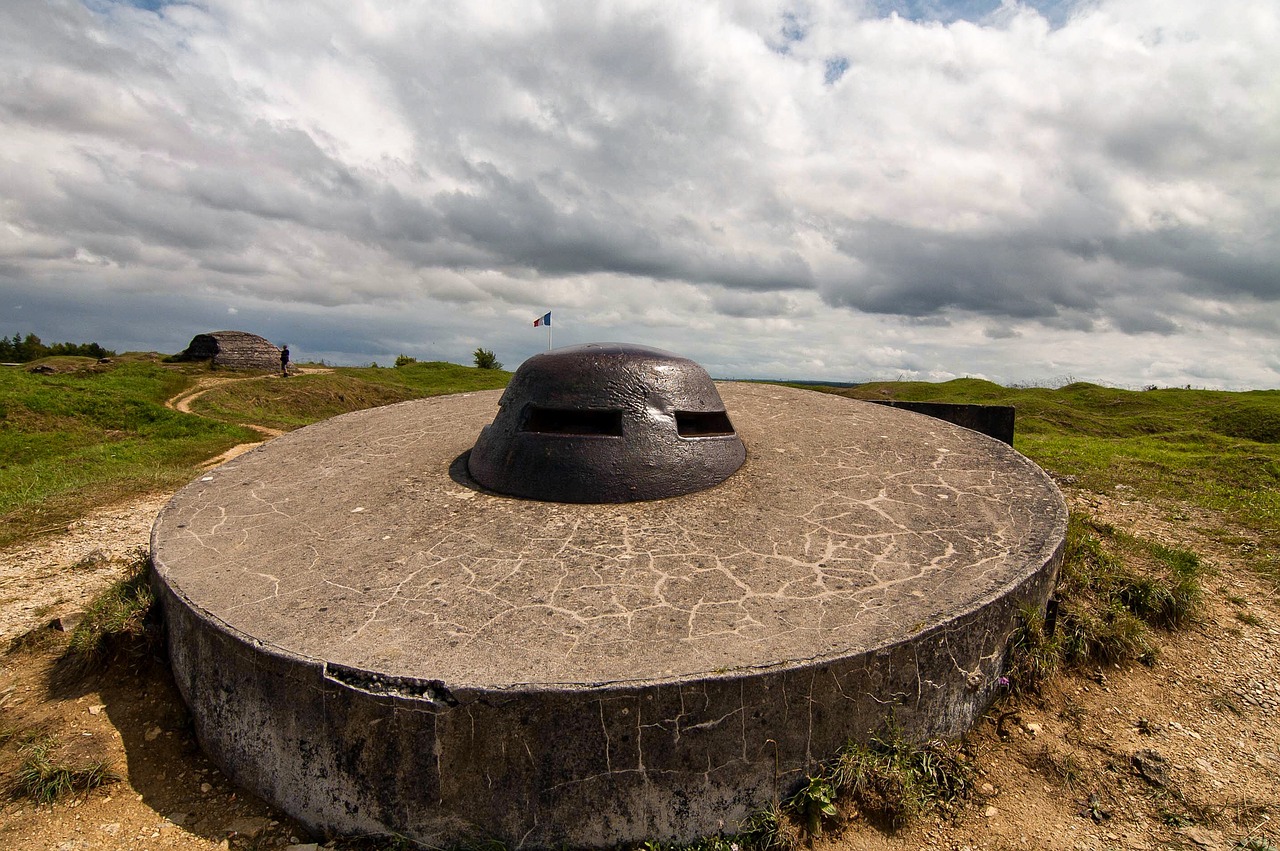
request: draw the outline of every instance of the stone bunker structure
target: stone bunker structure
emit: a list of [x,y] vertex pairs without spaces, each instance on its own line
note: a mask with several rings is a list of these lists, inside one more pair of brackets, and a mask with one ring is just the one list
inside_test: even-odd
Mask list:
[[195,336],[187,348],[176,357],[180,360],[209,360],[215,367],[231,369],[258,370],[280,370],[280,349],[262,337],[244,331],[216,331]]
[[[1008,637],[1024,606],[1044,607],[1061,561],[1067,514],[1062,497],[1045,473],[1001,441],[912,412],[773,385],[704,383],[691,362],[654,350],[610,344],[551,352],[522,367],[508,389],[441,397],[352,413],[288,434],[216,468],[179,492],[158,517],[152,535],[154,582],[165,616],[173,669],[203,746],[229,776],[319,831],[398,834],[431,847],[491,838],[515,847],[600,847],[649,839],[669,841],[734,830],[741,819],[788,794],[850,738],[867,738],[891,720],[915,738],[964,732],[996,694]],[[637,462],[622,444],[635,437],[681,448],[707,486],[666,497],[620,501],[614,486],[573,502],[550,479],[567,468],[573,498],[593,487],[577,456],[592,455],[600,476]]]

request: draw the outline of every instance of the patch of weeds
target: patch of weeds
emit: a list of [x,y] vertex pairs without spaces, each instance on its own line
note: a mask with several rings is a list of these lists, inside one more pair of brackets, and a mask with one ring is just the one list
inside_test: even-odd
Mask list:
[[839,812],[835,804],[838,791],[833,778],[823,775],[808,778],[809,782],[794,795],[788,803],[788,807],[804,826],[807,832],[813,836],[821,835],[824,823],[837,819]]
[[7,745],[12,741],[20,737],[21,731],[19,728],[10,724],[6,724],[0,727],[0,749]]
[[1243,800],[1235,802],[1231,820],[1238,827],[1244,829],[1246,838],[1256,838],[1275,840],[1274,836],[1268,837],[1262,830],[1271,820],[1271,814],[1276,811],[1276,805],[1252,800]]
[[148,580],[149,555],[139,547],[127,566],[125,574],[92,602],[72,634],[68,646],[59,663],[62,674],[68,676],[84,676],[99,669],[116,654],[126,649],[147,648],[155,638],[155,630],[148,625],[148,617],[155,599]]
[[104,566],[109,560],[108,554],[104,551],[99,549],[91,552],[80,559],[72,565],[72,570],[95,570]]
[[1028,606],[1021,609],[1019,623],[1010,638],[1006,666],[1006,676],[1010,690],[1014,695],[1039,694],[1043,686],[1059,669],[1062,658],[1062,648],[1058,638],[1047,635],[1045,613],[1037,607]]
[[960,747],[937,740],[916,745],[904,739],[897,728],[891,728],[864,745],[851,743],[845,747],[832,767],[831,778],[841,792],[847,793],[859,810],[872,822],[891,831],[901,828],[925,811],[936,806],[951,804],[969,793],[973,777],[972,765]]
[[[776,849],[787,851],[798,848],[804,841],[803,834],[787,817],[780,808],[775,805],[758,811],[743,821],[738,834],[720,834],[685,843],[666,843],[654,841],[643,842],[637,847],[642,851],[772,851]],[[503,851],[500,845],[492,851]]]
[[1056,779],[1064,786],[1069,789],[1075,789],[1082,786],[1086,777],[1086,769],[1076,756],[1070,752],[1060,757],[1055,756],[1046,746],[1040,752],[1037,759],[1038,766],[1048,775]]
[[1169,629],[1179,629],[1191,623],[1197,613],[1203,597],[1201,579],[1209,571],[1194,552],[1121,534],[1117,538],[1127,547],[1146,554],[1155,562],[1163,575],[1153,577],[1138,575],[1129,580],[1129,586],[1119,589],[1118,596],[1133,613],[1153,626]]
[[1058,594],[1066,601],[1060,612],[1057,632],[1053,637],[1063,664],[1116,663],[1131,661],[1154,664],[1157,651],[1151,629],[1179,629],[1194,621],[1203,597],[1201,580],[1207,570],[1194,553],[1134,537],[1079,513],[1070,516]]
[[1078,728],[1082,725],[1086,712],[1083,705],[1070,697],[1067,697],[1064,702],[1064,706],[1059,713],[1059,718],[1069,723],[1074,727]]
[[1242,709],[1236,701],[1233,695],[1226,693],[1215,695],[1210,701],[1210,708],[1218,712],[1230,712],[1238,716],[1243,714]]
[[1081,815],[1089,818],[1098,824],[1108,820],[1113,816],[1109,810],[1105,809],[1099,796],[1095,794],[1090,794],[1083,809]]
[[1234,613],[1235,618],[1242,623],[1254,627],[1261,627],[1265,626],[1265,621],[1252,613],[1244,611],[1238,611]]
[[790,829],[780,808],[775,805],[761,810],[747,818],[742,824],[738,837],[740,849],[757,849],[757,851],[769,851],[776,848],[781,849],[793,848],[798,845],[801,837],[794,831]]
[[72,767],[55,760],[53,755],[58,741],[51,736],[45,735],[34,739],[23,748],[24,758],[16,774],[16,793],[39,804],[50,804],[75,791],[86,791],[119,780],[118,776],[111,772],[105,762],[97,761],[78,767]]
[[1178,828],[1190,826],[1194,824],[1194,820],[1189,816],[1182,812],[1166,808],[1162,806],[1158,811],[1161,823],[1169,827]]
[[1112,664],[1135,660],[1141,657],[1153,658],[1156,651],[1149,629],[1144,623],[1116,601],[1097,601],[1093,609],[1082,607],[1065,612],[1060,622],[1061,631],[1059,637],[1064,663],[1079,666],[1094,663]]
[[33,652],[45,649],[52,646],[58,642],[62,634],[56,630],[51,629],[46,625],[31,629],[15,637],[11,640],[6,652],[11,654],[27,652]]
[[1269,838],[1262,836],[1255,836],[1240,840],[1232,847],[1237,851],[1280,851],[1280,850]]

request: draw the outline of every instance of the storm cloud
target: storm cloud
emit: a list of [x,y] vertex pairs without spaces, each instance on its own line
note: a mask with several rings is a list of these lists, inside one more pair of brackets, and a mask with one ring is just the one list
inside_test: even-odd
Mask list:
[[1006,381],[1072,376],[1116,383],[1275,386],[1280,315],[1280,85],[1280,8],[1268,0],[1001,3],[790,1],[728,4],[641,0],[590,5],[562,2],[309,3],[304,6],[244,0],[181,3],[50,0],[0,8],[0,301],[10,332],[176,351],[194,334],[227,326],[288,338],[297,355],[361,362],[400,353],[465,361],[476,344],[494,349],[510,366],[545,344],[530,320],[554,309],[558,343],[620,338],[671,348],[701,360],[720,375],[825,378],[985,376]]

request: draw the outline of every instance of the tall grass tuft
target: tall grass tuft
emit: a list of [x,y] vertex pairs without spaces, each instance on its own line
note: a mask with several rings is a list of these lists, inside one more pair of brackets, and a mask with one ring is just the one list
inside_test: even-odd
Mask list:
[[1053,636],[1048,635],[1041,611],[1023,610],[1020,624],[1010,637],[1007,659],[1007,675],[1012,693],[1038,693],[1047,679],[1064,666],[1137,661],[1150,664],[1158,651],[1153,629],[1181,629],[1195,620],[1203,598],[1201,580],[1207,570],[1194,553],[1141,539],[1080,514],[1073,514],[1069,520],[1065,553],[1058,584],[1059,614]]
[[889,830],[900,829],[931,808],[951,803],[968,794],[973,778],[972,767],[959,746],[936,740],[917,745],[905,739],[897,728],[891,728],[866,744],[850,743],[841,752],[832,769],[832,778],[837,788],[848,795],[861,813],[871,821]]
[[40,804],[52,804],[72,792],[92,789],[120,779],[103,761],[95,761],[76,767],[72,767],[54,758],[58,740],[48,735],[37,738],[24,747],[25,757],[16,774],[16,790],[18,794]]
[[122,651],[137,652],[150,646],[157,638],[157,633],[148,623],[148,616],[155,600],[149,582],[149,555],[139,547],[125,569],[124,575],[93,601],[73,633],[59,664],[62,674],[66,676],[85,676],[98,670]]
[[1006,666],[1006,675],[1011,692],[1015,694],[1038,694],[1051,677],[1060,670],[1063,659],[1063,651],[1060,634],[1050,636],[1047,629],[1045,613],[1036,607],[1026,606],[1020,612],[1020,621],[1010,638]]

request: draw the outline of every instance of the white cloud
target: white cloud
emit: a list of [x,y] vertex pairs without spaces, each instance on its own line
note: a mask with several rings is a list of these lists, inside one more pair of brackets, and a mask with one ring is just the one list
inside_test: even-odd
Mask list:
[[[588,7],[567,2],[384,4],[336,2],[297,5],[241,0],[139,9],[121,3],[57,1],[0,8],[0,288],[14,297],[46,292],[24,322],[84,324],[42,336],[104,339],[110,328],[145,347],[178,348],[210,322],[199,310],[234,300],[240,322],[286,328],[290,339],[361,362],[424,337],[419,354],[463,360],[481,342],[513,365],[541,344],[524,326],[550,306],[564,317],[556,342],[628,337],[705,358],[718,374],[858,378],[981,374],[1010,381],[1052,377],[1057,371],[1104,381],[1275,385],[1280,270],[1280,72],[1271,56],[1280,31],[1280,9],[1267,0],[1233,0],[1212,7],[1190,0],[1097,0],[1079,5],[912,2],[860,4],[823,0],[723,4],[633,0]],[[164,301],[182,332],[151,341],[110,316],[112,292]],[[51,302],[55,294],[98,306],[81,314]]]

